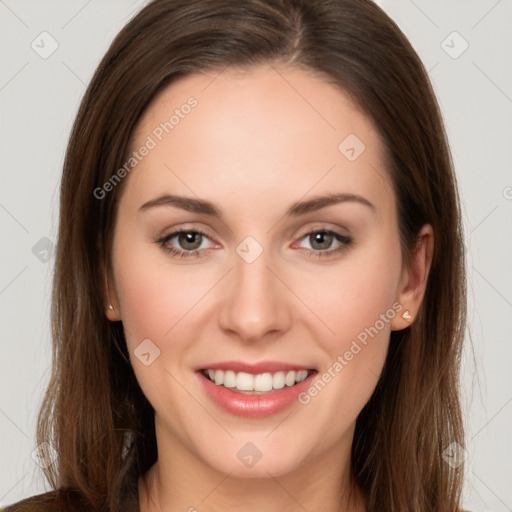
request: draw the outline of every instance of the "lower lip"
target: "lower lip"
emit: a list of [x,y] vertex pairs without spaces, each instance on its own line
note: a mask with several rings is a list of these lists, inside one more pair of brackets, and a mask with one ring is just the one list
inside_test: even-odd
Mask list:
[[316,371],[310,375],[303,381],[292,386],[285,386],[285,388],[264,394],[258,395],[248,395],[233,391],[221,385],[217,385],[210,380],[201,372],[197,372],[208,396],[221,408],[233,415],[254,418],[259,418],[269,416],[280,412],[288,408],[293,402],[297,400],[298,395],[306,390],[311,386],[312,380],[316,374]]

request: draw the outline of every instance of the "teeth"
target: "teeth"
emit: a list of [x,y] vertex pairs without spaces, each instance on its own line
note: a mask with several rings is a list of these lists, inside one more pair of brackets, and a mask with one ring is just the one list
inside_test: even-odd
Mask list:
[[273,373],[268,372],[254,375],[244,372],[235,372],[231,370],[218,370],[208,369],[206,372],[210,380],[217,385],[223,385],[229,388],[235,388],[239,391],[249,391],[266,392],[281,389],[287,386],[289,387],[301,382],[307,378],[308,374],[308,370],[290,371],[280,371]]
[[234,371],[229,370],[225,372],[224,373],[224,386],[227,387],[235,387],[236,385],[236,375]]
[[295,383],[296,377],[296,372],[292,371],[289,371],[286,375],[285,379],[285,383],[287,386],[291,386]]
[[[236,381],[235,386],[238,390],[245,391],[249,391],[254,390],[254,379],[253,375],[243,372],[238,372],[236,375]],[[216,371],[221,371],[220,369]]]
[[285,387],[285,374],[283,371],[279,371],[274,374],[272,378],[272,385],[273,389],[281,389]]
[[296,382],[300,382],[304,381],[307,377],[308,375],[308,371],[306,370],[300,370],[297,374],[296,378]]
[[214,379],[216,384],[218,385],[222,385],[224,381],[224,372],[221,370],[216,370],[215,373]]
[[259,374],[254,376],[254,390],[261,391],[271,391],[273,387],[273,377],[271,373],[265,373],[263,374]]

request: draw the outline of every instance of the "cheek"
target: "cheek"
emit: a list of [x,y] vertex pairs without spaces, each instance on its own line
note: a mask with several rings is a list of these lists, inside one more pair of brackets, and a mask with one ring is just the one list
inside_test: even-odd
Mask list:
[[[377,383],[387,356],[392,321],[401,306],[396,303],[396,293],[401,271],[401,257],[399,239],[390,232],[383,232],[345,258],[341,264],[325,271],[323,276],[317,273],[308,278],[308,286],[303,288],[303,294],[307,288],[315,291],[310,297],[311,308],[318,312],[322,325],[318,321],[315,332],[325,355],[324,364],[320,372],[321,382],[305,394],[303,404],[316,401],[312,407],[319,416],[329,411],[335,424],[353,421],[370,397]],[[316,395],[323,395],[318,401]],[[309,330],[313,329],[311,322]]]
[[[186,270],[186,266],[169,263],[166,252],[159,253],[152,244],[142,243],[138,246],[131,245],[129,252],[125,240],[120,232],[118,242],[114,247],[113,260],[116,287],[126,341],[132,365],[141,388],[154,407],[159,410],[166,407],[171,396],[176,403],[186,398],[172,377],[179,374],[179,365],[187,356],[187,351],[198,337],[196,333],[200,328],[199,324],[190,320],[198,309],[211,281],[203,270],[192,272]],[[145,361],[142,355],[149,352],[150,356]]]
[[128,343],[132,345],[146,338],[162,341],[172,336],[172,332],[194,306],[204,295],[207,281],[201,269],[194,272],[187,271],[188,267],[171,263],[163,250],[156,250],[153,244],[148,243],[133,247],[128,251],[122,250],[125,246],[121,232],[118,242],[118,251],[114,250],[113,261],[115,270],[116,286],[124,328],[127,332]]
[[352,341],[358,339],[364,342],[365,334],[369,337],[380,339],[387,339],[390,331],[390,322],[396,313],[392,306],[395,302],[401,269],[401,257],[398,237],[387,237],[384,233],[380,236],[373,237],[371,242],[348,253],[339,265],[328,267],[319,267],[312,272],[304,283],[301,293],[308,298],[310,305],[324,325],[322,341],[328,353],[332,356],[348,350]]
[[[309,289],[316,289],[315,293],[310,295],[311,308],[318,312],[323,325],[319,322],[309,324],[308,329],[314,332],[325,355],[324,362],[317,379],[308,390],[299,397],[299,402],[307,414],[317,419],[311,426],[311,435],[321,439],[315,449],[320,452],[336,440],[340,432],[349,429],[371,396],[379,379],[387,354],[392,320],[400,307],[396,303],[396,287],[400,275],[401,261],[398,243],[386,245],[376,242],[360,252],[352,259],[346,258],[343,264],[329,274],[331,280],[327,282],[318,275],[308,277]],[[323,281],[325,285],[320,289],[318,283]],[[329,333],[325,325],[334,331]]]

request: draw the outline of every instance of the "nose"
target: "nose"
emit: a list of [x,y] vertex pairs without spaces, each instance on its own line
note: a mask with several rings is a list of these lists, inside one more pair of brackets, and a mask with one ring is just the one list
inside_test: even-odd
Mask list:
[[272,336],[276,337],[290,329],[292,318],[292,313],[289,293],[284,285],[276,276],[276,270],[270,266],[271,262],[264,251],[255,262],[249,263],[235,254],[234,268],[229,277],[229,282],[224,284],[223,300],[219,315],[220,327],[226,332],[237,335],[241,339],[248,342],[256,342]]

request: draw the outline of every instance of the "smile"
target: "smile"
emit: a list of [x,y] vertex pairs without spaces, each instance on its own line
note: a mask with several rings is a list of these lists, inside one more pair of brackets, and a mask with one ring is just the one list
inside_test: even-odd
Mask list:
[[264,362],[253,365],[239,362],[227,362],[223,363],[211,364],[196,371],[208,399],[221,409],[229,414],[251,418],[261,418],[276,414],[292,406],[297,400],[300,393],[308,389],[318,372],[317,370],[298,365],[275,362]]
[[246,372],[234,372],[233,370],[209,369],[204,371],[204,375],[217,385],[232,389],[233,391],[251,393],[269,392],[282,389],[286,386],[290,387],[305,380],[312,371],[304,370],[292,371],[278,371],[273,373],[267,372],[254,375]]

